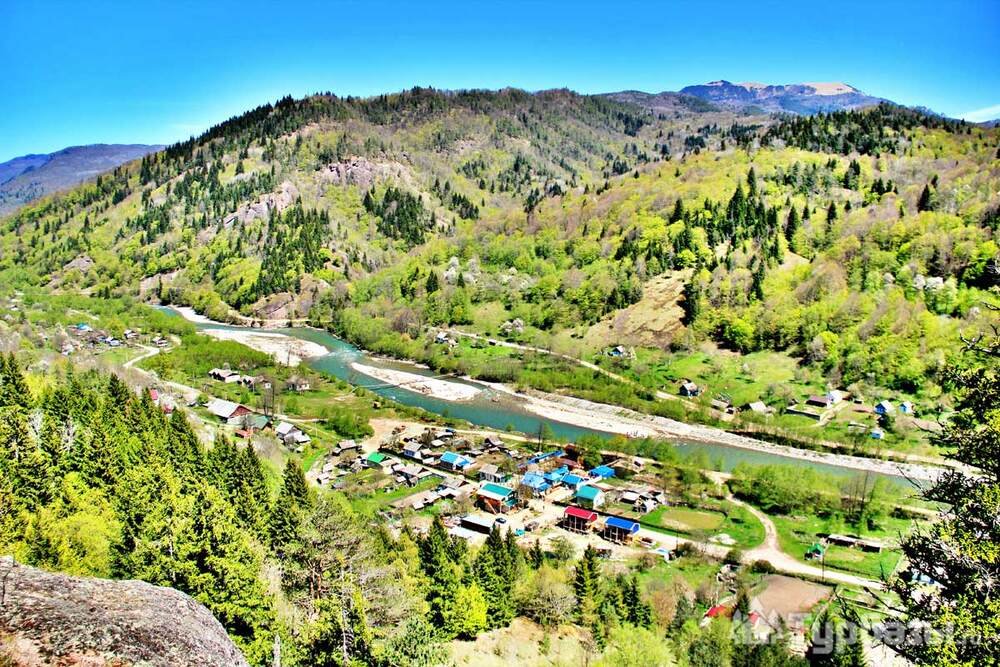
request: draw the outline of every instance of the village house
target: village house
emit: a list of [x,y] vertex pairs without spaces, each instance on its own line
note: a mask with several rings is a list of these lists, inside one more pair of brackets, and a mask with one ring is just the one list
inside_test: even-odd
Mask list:
[[286,446],[299,445],[304,445],[310,442],[311,438],[296,427],[286,422],[280,422],[275,429],[275,433]]
[[527,472],[521,479],[518,490],[519,497],[524,498],[533,498],[544,497],[547,492],[551,489],[551,485],[545,479],[543,475],[537,472]]
[[485,447],[494,447],[498,448],[504,446],[502,439],[497,435],[487,435],[484,439],[483,443]]
[[606,465],[602,465],[591,470],[589,474],[593,478],[598,478],[602,479],[614,477],[615,473],[613,468]]
[[408,464],[394,467],[394,471],[397,476],[397,481],[413,486],[421,480],[429,475],[422,467],[414,464]]
[[915,407],[913,403],[909,401],[904,401],[900,403],[899,408],[900,413],[908,415],[913,415],[915,412]]
[[414,441],[404,444],[402,452],[404,456],[420,461],[424,460],[424,450],[422,445],[419,442]]
[[486,483],[476,493],[478,499],[483,508],[494,513],[505,513],[516,506],[517,498],[514,489],[502,485],[491,483]]
[[497,484],[504,484],[509,480],[510,476],[509,474],[500,470],[498,466],[494,464],[485,464],[478,470],[478,477],[481,482],[489,482]]
[[603,533],[605,538],[612,542],[620,544],[628,543],[639,532],[639,526],[638,522],[628,520],[616,517],[608,517],[605,522],[605,525]]
[[827,395],[822,396],[816,395],[810,395],[806,401],[806,404],[812,406],[819,407],[823,409],[829,409],[833,404],[833,400]]
[[774,413],[774,409],[768,406],[761,401],[756,401],[745,404],[742,409],[763,416],[770,416]]
[[379,452],[372,452],[367,456],[365,460],[367,467],[377,469],[384,469],[391,465],[391,460],[386,454]]
[[242,405],[221,399],[213,399],[207,404],[206,409],[213,415],[228,425],[239,425],[244,415],[253,414],[250,409]]
[[285,384],[286,390],[290,391],[299,392],[308,391],[310,388],[310,383],[308,379],[297,375],[294,375],[286,380]]
[[580,533],[586,533],[591,531],[596,523],[598,516],[596,512],[586,509],[572,506],[568,506],[564,511],[563,516],[563,526],[568,530]]
[[360,445],[353,439],[340,440],[334,449],[334,454],[339,455],[349,451],[360,450]]
[[454,471],[459,471],[464,469],[471,464],[470,460],[451,451],[445,451],[440,458],[440,462],[441,466]]
[[444,480],[437,488],[438,494],[442,497],[446,497],[455,498],[466,495],[471,491],[472,485],[468,483],[463,479],[458,477],[451,477]]
[[681,384],[679,391],[680,395],[686,397],[697,397],[702,393],[702,389],[695,383],[690,381],[686,381]]
[[604,491],[594,486],[586,485],[578,487],[574,497],[576,503],[580,506],[589,509],[596,509],[604,504]]

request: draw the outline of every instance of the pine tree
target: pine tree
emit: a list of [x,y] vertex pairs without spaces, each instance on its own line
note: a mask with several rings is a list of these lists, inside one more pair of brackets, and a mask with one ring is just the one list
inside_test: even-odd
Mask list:
[[301,464],[298,459],[292,458],[286,464],[283,474],[282,488],[284,492],[295,506],[307,508],[311,506],[311,501],[309,491]]
[[478,585],[481,590],[487,606],[487,627],[491,629],[508,625],[515,615],[513,590],[515,575],[511,555],[498,527],[494,526],[473,564],[473,571]]
[[528,561],[533,569],[538,569],[544,564],[545,556],[543,551],[540,545],[540,541],[536,538],[535,542],[530,549],[528,555]]
[[599,593],[600,587],[600,565],[596,549],[592,545],[588,545],[584,552],[582,557],[575,567],[573,587],[577,603],[577,616],[582,624],[588,625],[595,619],[596,611],[600,605]]
[[925,184],[917,203],[917,212],[930,211],[936,209],[936,197],[934,192],[931,188],[929,184]]

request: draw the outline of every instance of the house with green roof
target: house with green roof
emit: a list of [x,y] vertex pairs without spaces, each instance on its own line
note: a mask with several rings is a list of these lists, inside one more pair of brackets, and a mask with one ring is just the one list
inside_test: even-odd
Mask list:
[[585,485],[580,487],[576,490],[575,497],[575,501],[577,505],[590,509],[596,509],[604,504],[604,492],[595,486]]
[[494,483],[485,483],[476,493],[477,499],[484,509],[496,513],[504,513],[516,506],[517,501],[517,497],[514,489]]

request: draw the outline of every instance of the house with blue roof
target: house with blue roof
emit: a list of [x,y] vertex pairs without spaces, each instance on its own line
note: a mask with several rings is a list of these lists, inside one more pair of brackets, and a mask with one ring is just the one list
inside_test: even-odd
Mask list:
[[568,467],[564,466],[543,474],[543,476],[546,481],[554,487],[562,483],[563,478],[567,475],[569,471]]
[[522,478],[520,484],[520,490],[522,497],[538,497],[543,496],[553,487],[542,474],[535,472],[528,472]]
[[617,517],[608,517],[605,522],[604,535],[607,540],[617,543],[625,543],[631,540],[639,531],[639,523],[634,521]]
[[573,473],[562,476],[561,483],[565,486],[574,490],[575,491],[580,485],[584,484],[586,480],[582,477]]
[[454,452],[449,451],[445,451],[440,458],[441,465],[455,471],[462,470],[473,462]]

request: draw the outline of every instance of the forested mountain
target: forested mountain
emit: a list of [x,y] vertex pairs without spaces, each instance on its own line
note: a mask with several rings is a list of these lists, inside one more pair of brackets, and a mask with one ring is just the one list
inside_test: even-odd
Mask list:
[[50,154],[34,154],[18,157],[0,164],[0,216],[11,212],[23,205],[45,195],[71,187],[122,164],[163,148],[159,145],[141,145],[96,144],[70,147]]
[[662,349],[707,338],[737,350],[788,350],[838,383],[871,382],[908,391],[933,379],[962,326],[975,326],[979,302],[997,283],[997,132],[885,104],[870,109],[777,119],[713,112],[654,114],[627,103],[563,92],[416,90],[364,99],[320,95],[258,107],[193,139],[104,174],[94,182],[25,208],[2,224],[0,267],[7,280],[185,303],[223,320],[233,311],[270,318],[307,316],[372,349],[426,361],[432,354],[420,333],[424,325],[463,325],[486,333],[515,317],[527,324],[526,338],[585,356],[607,342],[592,335],[603,320],[653,294],[642,288],[656,276],[684,281],[683,322],[633,335],[628,327],[613,333],[616,342]]

